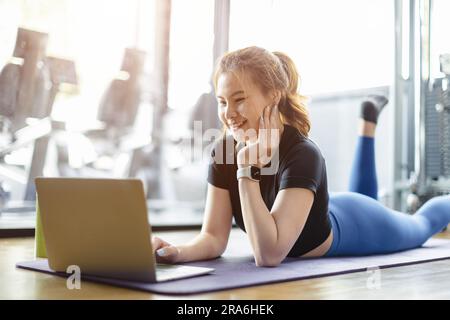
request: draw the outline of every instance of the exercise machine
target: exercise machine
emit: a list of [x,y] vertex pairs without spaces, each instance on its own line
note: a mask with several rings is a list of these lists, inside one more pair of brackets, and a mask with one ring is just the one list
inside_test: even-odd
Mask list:
[[51,135],[55,130],[64,128],[62,124],[51,119],[52,110],[57,94],[62,91],[72,91],[73,87],[67,85],[77,86],[77,79],[74,62],[70,60],[46,56],[47,34],[19,27],[12,59],[3,68],[0,74],[0,122],[1,126],[0,165],[0,173],[1,181],[0,194],[3,211],[25,212],[34,210],[35,191],[34,178],[43,174],[47,158],[49,142]]

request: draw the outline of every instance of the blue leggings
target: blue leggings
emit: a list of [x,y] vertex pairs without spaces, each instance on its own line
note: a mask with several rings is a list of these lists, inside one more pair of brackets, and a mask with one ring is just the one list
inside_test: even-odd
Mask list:
[[435,197],[424,204],[413,216],[387,208],[377,201],[377,184],[375,164],[374,138],[360,137],[358,142],[350,180],[350,192],[346,192],[330,194],[329,207],[329,212],[333,233],[333,241],[331,247],[325,256],[365,255],[390,253],[419,247],[432,236],[442,230],[450,221],[450,195]]

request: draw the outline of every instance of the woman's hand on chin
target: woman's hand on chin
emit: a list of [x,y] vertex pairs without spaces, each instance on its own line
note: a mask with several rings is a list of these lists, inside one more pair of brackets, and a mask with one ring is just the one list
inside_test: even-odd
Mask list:
[[261,168],[269,163],[271,160],[277,147],[279,146],[281,134],[283,129],[283,125],[281,121],[278,106],[267,106],[263,111],[263,113],[260,119],[257,141],[249,142],[238,151],[237,158],[237,163],[239,168],[250,166],[256,166]]

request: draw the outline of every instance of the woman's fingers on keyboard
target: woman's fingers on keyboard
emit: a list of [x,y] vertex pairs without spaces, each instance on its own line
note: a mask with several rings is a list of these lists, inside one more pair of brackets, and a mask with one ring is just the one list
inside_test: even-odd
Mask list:
[[152,236],[152,246],[154,251],[156,251],[161,248],[166,246],[170,246],[170,244],[160,238],[154,236],[153,238]]
[[158,237],[153,236],[152,239],[152,244],[153,250],[155,253],[157,262],[166,263],[172,263],[176,261],[179,251],[179,249],[169,243]]
[[173,263],[176,262],[179,253],[179,249],[177,247],[173,246],[169,245],[171,246],[166,246],[157,250],[156,252],[158,261],[169,263]]

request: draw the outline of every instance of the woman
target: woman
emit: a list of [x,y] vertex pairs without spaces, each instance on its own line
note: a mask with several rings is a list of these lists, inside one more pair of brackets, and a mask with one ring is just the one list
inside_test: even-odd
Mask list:
[[[450,222],[450,196],[438,197],[429,201],[413,216],[388,209],[377,201],[377,183],[375,170],[374,137],[378,116],[388,101],[383,97],[373,96],[362,104],[360,135],[351,177],[350,192],[328,195],[325,161],[319,149],[308,137],[310,122],[302,98],[298,93],[298,74],[292,59],[280,52],[272,53],[259,47],[251,47],[225,54],[221,59],[215,72],[214,83],[219,106],[219,118],[232,134],[219,142],[214,148],[208,176],[208,187],[203,227],[200,234],[186,245],[174,246],[155,236],[152,241],[159,262],[174,263],[216,258],[222,254],[226,247],[234,215],[236,223],[248,234],[257,266],[277,266],[287,257],[313,257],[347,255],[363,255],[387,253],[419,247],[434,234],[443,229]],[[272,167],[275,162],[277,171],[263,175],[262,170]],[[230,154],[230,136],[232,140]]]

